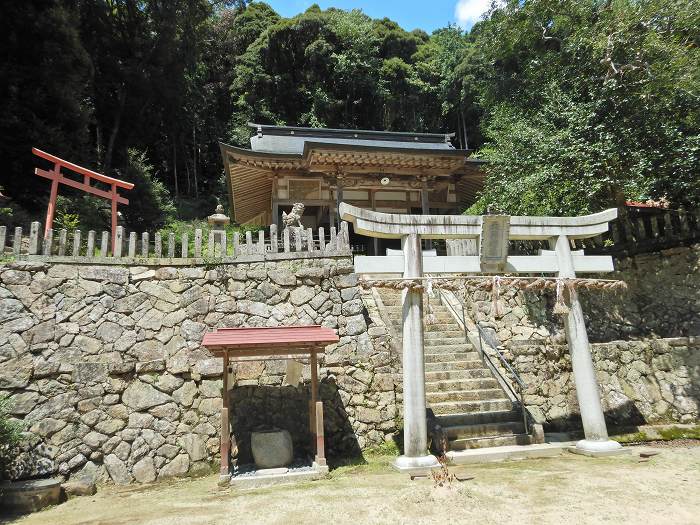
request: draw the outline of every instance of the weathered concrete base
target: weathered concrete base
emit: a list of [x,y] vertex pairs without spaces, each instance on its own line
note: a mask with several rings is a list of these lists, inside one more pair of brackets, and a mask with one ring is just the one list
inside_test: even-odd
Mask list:
[[257,470],[253,475],[245,475],[231,476],[230,481],[230,485],[235,488],[245,489],[249,489],[302,482],[307,481],[313,481],[325,478],[329,471],[327,466],[320,466],[315,463],[308,469],[291,470],[287,468],[263,469]]
[[575,446],[567,448],[569,451],[574,453],[591,457],[603,457],[628,453],[631,450],[623,448],[621,444],[612,440],[606,440],[596,441],[583,439],[577,442]]
[[432,455],[428,455],[415,457],[410,457],[403,455],[396,458],[392,465],[396,470],[410,474],[424,474],[435,468],[440,468],[440,465],[436,457]]
[[456,465],[502,461],[551,457],[560,455],[567,445],[563,443],[542,443],[544,444],[518,445],[474,449],[459,451],[451,451],[446,454],[449,464]]
[[60,500],[61,484],[61,479],[49,479],[31,480],[8,482],[4,482],[0,483],[0,508],[11,513],[26,513],[35,512],[47,506],[58,504]]

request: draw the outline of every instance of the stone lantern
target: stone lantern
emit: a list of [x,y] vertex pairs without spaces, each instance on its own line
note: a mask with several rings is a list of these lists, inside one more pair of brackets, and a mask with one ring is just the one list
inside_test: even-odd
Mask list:
[[[215,255],[216,248],[216,244],[220,244],[220,256],[226,256],[226,237],[225,226],[230,223],[230,218],[224,214],[224,210],[222,205],[218,204],[215,210],[215,213],[207,217],[208,222],[212,228],[209,233],[209,255],[211,256]],[[216,237],[218,237],[218,243],[216,238]]]
[[215,213],[207,217],[208,223],[212,226],[214,230],[223,230],[225,226],[230,223],[230,218],[224,214],[224,210],[222,205],[218,204],[215,210]]

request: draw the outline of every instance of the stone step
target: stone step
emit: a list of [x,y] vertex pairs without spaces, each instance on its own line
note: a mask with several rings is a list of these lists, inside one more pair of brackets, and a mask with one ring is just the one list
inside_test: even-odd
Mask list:
[[561,455],[569,444],[555,443],[546,443],[544,444],[520,445],[503,446],[490,448],[470,449],[459,451],[451,451],[446,454],[449,465],[458,465],[520,459],[551,457]]
[[476,352],[468,352],[449,352],[427,353],[424,354],[424,359],[425,363],[443,363],[468,360],[479,360],[479,354]]
[[[435,312],[434,310],[434,314],[439,322],[448,323],[454,323],[455,321],[452,315],[448,312]],[[398,322],[398,323],[402,322],[402,314],[400,311],[395,313],[391,312],[388,313],[388,318],[393,322]]]
[[428,351],[432,352],[439,351],[455,351],[455,349],[470,351],[475,351],[475,348],[470,343],[466,343],[462,340],[456,339],[451,339],[449,344],[438,344],[433,341],[428,341],[424,344],[424,348]]
[[454,391],[439,391],[426,393],[426,400],[431,405],[451,402],[452,403],[459,403],[471,401],[499,401],[507,398],[503,391],[498,388],[493,389],[460,390]]
[[[440,324],[428,325],[424,324],[424,333],[427,334],[437,332],[453,332],[458,331],[462,333],[462,338],[464,341],[464,333],[456,323],[446,324]],[[394,322],[393,327],[399,332],[401,332],[403,326],[398,322]]]
[[445,380],[453,380],[457,381],[474,379],[493,378],[490,370],[483,368],[473,368],[475,369],[461,370],[431,371],[425,373],[426,381],[433,382]]
[[443,430],[446,434],[449,440],[464,439],[482,437],[503,436],[519,434],[525,434],[523,421],[510,421],[491,423],[468,425],[458,425],[443,427]]
[[514,408],[510,401],[506,409],[496,409],[489,411],[475,412],[473,411],[467,412],[446,414],[437,416],[438,423],[444,428],[460,426],[479,425],[500,423],[507,422],[522,422],[522,413],[519,408]]
[[447,330],[439,332],[424,332],[424,340],[428,341],[431,340],[441,339],[450,340],[455,338],[459,338],[463,343],[465,340],[464,332],[461,330]]
[[504,399],[464,401],[449,401],[430,403],[430,407],[435,415],[474,413],[501,411],[506,411],[512,408],[512,402],[506,398]]
[[492,436],[488,436],[471,438],[459,439],[449,441],[449,449],[453,451],[477,449],[518,445],[531,445],[531,437],[526,434],[514,434],[516,435]]
[[479,369],[487,370],[484,366],[482,360],[461,360],[457,361],[425,363],[426,377],[428,372],[446,372],[462,370]]
[[499,387],[498,382],[494,379],[490,377],[484,378],[456,379],[446,379],[434,381],[426,381],[425,386],[427,392],[453,391],[460,390],[492,389]]

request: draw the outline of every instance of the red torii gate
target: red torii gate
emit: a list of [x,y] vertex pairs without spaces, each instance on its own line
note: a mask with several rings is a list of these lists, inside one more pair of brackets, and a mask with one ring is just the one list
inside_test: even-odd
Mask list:
[[[64,160],[36,148],[32,148],[32,153],[54,164],[53,170],[48,171],[40,168],[35,168],[35,174],[48,179],[52,181],[50,196],[46,216],[44,238],[53,225],[58,187],[59,183],[72,187],[111,201],[111,243],[113,251],[116,240],[117,216],[117,204],[129,205],[129,200],[117,194],[117,187],[129,190],[133,189],[134,184],[104,175]],[[61,173],[61,168],[65,168],[83,176],[83,183],[67,178]],[[110,185],[110,191],[106,191],[90,185],[92,179]]]

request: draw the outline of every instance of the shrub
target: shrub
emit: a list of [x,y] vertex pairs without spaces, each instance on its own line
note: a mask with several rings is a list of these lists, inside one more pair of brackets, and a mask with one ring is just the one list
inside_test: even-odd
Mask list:
[[4,479],[8,468],[16,455],[18,446],[21,440],[22,426],[20,422],[12,418],[10,414],[11,400],[5,395],[0,393],[0,479]]

